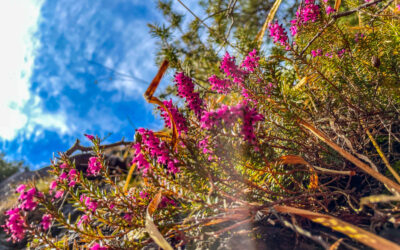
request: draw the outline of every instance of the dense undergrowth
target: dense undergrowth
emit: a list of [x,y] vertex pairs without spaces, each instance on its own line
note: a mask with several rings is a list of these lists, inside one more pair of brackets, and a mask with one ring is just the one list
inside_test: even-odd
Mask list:
[[[230,26],[223,23],[224,31],[217,34],[216,28],[196,19],[192,25],[192,37],[202,25],[209,40],[221,47],[202,47],[200,51],[209,51],[208,58],[195,65],[195,57],[177,44],[170,44],[164,30],[152,25],[153,32],[161,37],[160,58],[166,58],[145,94],[146,99],[157,106],[165,123],[165,130],[153,131],[143,128],[137,130],[133,142],[122,142],[125,157],[131,157],[132,163],[129,173],[112,175],[103,155],[108,145],[102,145],[98,137],[86,135],[93,144],[93,154],[86,169],[78,169],[69,157],[72,151],[60,155],[52,165],[53,180],[48,191],[43,194],[30,184],[18,186],[19,204],[6,213],[9,217],[4,227],[14,242],[28,237],[30,247],[75,248],[90,247],[94,249],[117,248],[140,248],[155,242],[165,250],[174,247],[209,248],[218,244],[218,240],[240,234],[256,239],[255,224],[261,217],[273,227],[292,229],[298,237],[307,238],[322,248],[359,248],[361,243],[374,248],[398,250],[400,246],[377,235],[384,230],[397,227],[400,222],[400,176],[400,94],[400,43],[399,6],[393,1],[339,2],[306,0],[299,5],[294,19],[284,25],[273,19],[280,0],[272,8],[263,27],[251,37],[243,35],[244,29],[236,27],[234,36],[220,37]],[[173,84],[160,99],[153,95],[168,66],[175,72]],[[81,213],[71,219],[61,208],[70,203]],[[43,212],[42,220],[28,222],[25,218],[35,209]],[[261,47],[265,31],[276,45],[267,48]],[[214,23],[222,22],[220,16],[214,15]],[[65,230],[61,236],[56,234],[56,230]],[[331,229],[319,231],[322,225]],[[166,98],[173,95],[174,102]]]

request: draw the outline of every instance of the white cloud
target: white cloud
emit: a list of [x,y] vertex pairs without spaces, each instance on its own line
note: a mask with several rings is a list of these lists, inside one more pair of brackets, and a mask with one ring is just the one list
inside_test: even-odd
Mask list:
[[12,140],[16,135],[18,130],[25,126],[28,118],[22,113],[21,108],[30,97],[29,90],[29,80],[34,58],[33,53],[37,45],[32,38],[32,34],[36,31],[40,8],[42,1],[38,0],[2,0],[0,3],[0,28],[2,35],[0,46],[0,120],[0,138],[7,140]]

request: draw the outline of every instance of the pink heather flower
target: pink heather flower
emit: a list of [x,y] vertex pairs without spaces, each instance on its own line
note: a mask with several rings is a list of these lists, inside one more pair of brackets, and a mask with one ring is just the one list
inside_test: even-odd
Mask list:
[[64,169],[68,167],[69,166],[65,163],[62,163],[60,166],[61,169]]
[[304,25],[308,22],[310,21],[312,22],[316,22],[319,16],[319,6],[315,4],[314,0],[306,0],[304,6],[300,6],[299,10],[296,13],[296,17],[300,25]]
[[123,218],[127,221],[130,222],[132,220],[133,216],[131,213],[128,213],[124,214]]
[[90,140],[93,141],[95,138],[93,135],[85,134],[84,133],[85,137],[86,137]]
[[210,147],[209,144],[209,139],[208,135],[205,139],[201,140],[198,144],[199,148],[202,150],[203,154],[211,154],[214,152],[208,148]]
[[48,230],[50,228],[52,221],[51,223],[52,217],[50,214],[45,214],[44,216],[43,214],[42,221],[40,223],[43,229],[44,230]]
[[282,46],[286,44],[288,40],[288,37],[286,32],[282,26],[276,22],[274,23],[270,23],[269,26],[270,35],[273,39],[274,43],[278,43],[279,42]]
[[242,83],[246,74],[246,72],[242,70],[236,65],[236,61],[235,57],[231,56],[230,55],[227,51],[221,62],[220,69],[224,72],[226,76],[233,78],[233,82],[236,83]]
[[5,213],[8,217],[6,220],[4,225],[1,225],[5,232],[10,235],[10,240],[14,241],[12,242],[17,242],[23,240],[25,237],[26,228],[25,217],[24,217],[20,214],[20,210],[19,208],[15,208],[7,211]]
[[149,170],[150,166],[149,162],[146,160],[142,152],[141,151],[141,144],[139,143],[137,143],[133,145],[133,148],[135,148],[134,156],[132,160],[131,164],[137,164],[138,169],[143,171],[143,174],[146,175],[148,170]]
[[226,94],[230,92],[230,89],[232,84],[230,80],[228,79],[221,79],[216,76],[217,75],[212,75],[208,80],[212,88],[212,90],[216,91],[218,93],[222,94]]
[[50,184],[50,189],[51,191],[55,189],[57,186],[58,182],[56,181],[52,181]]
[[298,29],[297,20],[292,20],[290,21],[291,23],[290,31],[292,36],[294,36],[298,33]]
[[[186,120],[176,107],[173,105],[172,100],[168,100],[170,101],[163,101],[163,103],[167,109],[171,112],[173,118],[176,124],[179,135],[183,132],[187,133],[188,129]],[[170,117],[167,111],[160,107],[159,108],[162,116],[165,122],[165,126],[172,129]]]
[[26,185],[24,184],[19,185],[16,189],[16,192],[19,193],[25,192],[23,191],[26,189]]
[[62,197],[64,193],[64,190],[57,190],[54,197],[55,198],[57,199]]
[[326,14],[330,15],[328,14],[332,13],[336,11],[335,9],[328,5],[326,9]]
[[397,11],[400,11],[400,4],[399,4],[395,7],[397,7]]
[[100,244],[96,243],[89,249],[92,250],[105,250],[109,248],[106,247],[102,247]]
[[[177,165],[179,161],[170,157],[169,151],[165,142],[156,137],[152,131],[145,129],[141,128],[136,131],[141,135],[142,141],[143,146],[144,144],[144,151],[148,153],[150,157],[156,159],[158,163],[164,165],[167,169],[169,173],[176,173],[180,171]],[[135,144],[134,146],[135,150],[134,157],[131,164],[138,163],[138,169],[142,169],[147,172],[150,167],[149,163],[147,161],[142,153],[140,144]]]
[[89,162],[87,170],[88,175],[90,175],[97,176],[99,173],[102,167],[101,163],[98,157],[90,157],[89,160]]
[[91,212],[95,212],[96,208],[97,210],[98,204],[96,201],[91,200],[91,198],[83,194],[80,197],[80,201],[85,204],[85,206],[89,209],[93,211]]
[[248,72],[254,72],[255,68],[256,68],[259,66],[258,62],[260,59],[261,58],[257,56],[257,52],[256,49],[253,49],[245,58],[241,65],[242,68],[246,68]]
[[262,115],[258,114],[256,110],[249,107],[246,104],[240,103],[235,106],[230,106],[222,105],[220,109],[213,111],[208,112],[204,112],[204,113],[201,119],[201,128],[209,130],[220,130],[223,126],[230,128],[236,123],[238,119],[242,119],[242,127],[241,131],[243,136],[245,140],[253,144],[254,144],[256,138],[254,134],[254,129],[253,127],[255,123],[264,119]]
[[19,208],[26,211],[31,211],[35,209],[37,205],[37,202],[34,201],[34,198],[37,193],[37,192],[36,188],[32,188],[27,191],[20,194],[19,201],[21,201]]
[[159,206],[161,208],[163,208],[169,205],[176,206],[176,205],[175,201],[164,196],[163,196]]
[[200,117],[203,109],[203,103],[202,99],[200,99],[199,93],[194,91],[194,85],[192,79],[184,74],[183,72],[175,73],[175,77],[174,82],[176,83],[178,90],[178,96],[179,96],[186,99],[186,103],[189,109],[190,109],[194,112],[197,117]]
[[320,11],[318,5],[316,5],[314,0],[306,0],[304,5],[300,6],[297,12],[296,13],[296,19],[292,20],[291,23],[291,27],[290,29],[292,36],[295,36],[298,32],[299,27],[306,25],[309,22],[316,22],[318,19]]
[[313,50],[311,51],[312,57],[315,57],[323,55],[322,54],[322,50],[320,49],[316,49],[318,50]]
[[342,49],[338,51],[337,54],[339,58],[344,57],[342,56],[346,53],[346,49]]
[[82,223],[86,223],[84,224],[88,223],[89,219],[90,220],[89,216],[85,214],[84,216],[83,214],[82,218],[81,216],[77,224],[79,227]]
[[71,169],[68,175],[69,184],[67,184],[71,187],[75,186],[77,179],[78,174],[76,169]]
[[115,206],[113,203],[111,203],[109,207],[111,211]]
[[330,52],[328,52],[324,55],[327,57],[332,58],[333,56],[334,55]]
[[149,195],[148,192],[144,191],[141,191],[139,194],[140,198],[144,200],[145,200],[149,199]]
[[59,177],[60,180],[64,180],[67,179],[68,176],[66,172],[63,172]]

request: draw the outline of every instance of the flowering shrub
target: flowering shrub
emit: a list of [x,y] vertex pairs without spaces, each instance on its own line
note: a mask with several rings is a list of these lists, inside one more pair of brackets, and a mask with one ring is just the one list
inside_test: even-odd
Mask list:
[[[288,27],[273,21],[264,26],[275,44],[268,54],[262,49],[247,49],[245,53],[231,45],[236,52],[227,52],[206,76],[193,78],[199,71],[188,72],[178,63],[173,64],[176,95],[184,101],[185,105],[174,104],[171,100],[155,101],[165,122],[165,128],[162,132],[141,128],[136,131],[134,142],[123,142],[125,156],[130,156],[131,168],[122,174],[113,175],[106,160],[105,148],[98,137],[86,135],[94,146],[86,168],[81,169],[64,153],[53,163],[51,173],[53,177],[48,192],[44,193],[29,185],[21,185],[16,190],[20,195],[18,205],[6,212],[7,219],[3,228],[14,242],[29,236],[30,247],[45,246],[56,248],[84,248],[97,249],[120,248],[139,248],[154,242],[166,249],[180,246],[209,248],[220,239],[230,237],[226,232],[250,234],[253,240],[258,240],[253,229],[260,216],[269,215],[265,222],[280,228],[286,227],[326,248],[342,245],[360,247],[351,238],[371,247],[396,248],[395,244],[361,228],[363,221],[373,223],[372,212],[382,215],[381,227],[397,225],[400,217],[395,207],[386,202],[397,202],[400,189],[398,171],[399,153],[399,74],[400,28],[395,15],[384,1],[378,0],[365,3],[351,2],[339,9],[331,7],[328,2],[308,0],[298,7],[295,18]],[[339,241],[333,232],[319,233],[308,220],[331,228],[350,237]],[[347,19],[362,10],[360,23],[371,22],[375,29],[360,25],[354,29],[354,21]],[[43,215],[39,221],[27,221],[28,214],[40,209]],[[75,209],[75,213],[66,213],[63,209],[68,205]],[[161,67],[157,80],[165,71],[165,67]],[[56,230],[64,230],[63,236],[56,235]],[[291,37],[286,33],[290,28]]]

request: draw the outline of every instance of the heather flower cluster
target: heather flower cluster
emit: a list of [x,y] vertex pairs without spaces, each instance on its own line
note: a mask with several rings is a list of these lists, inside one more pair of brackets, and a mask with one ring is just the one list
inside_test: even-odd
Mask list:
[[256,142],[256,137],[254,131],[254,124],[259,121],[261,121],[265,118],[260,114],[253,108],[248,107],[250,106],[240,103],[235,106],[231,106],[223,105],[217,110],[204,113],[201,119],[201,128],[209,130],[216,129],[216,130],[220,129],[224,127],[232,127],[234,123],[236,123],[238,119],[242,120],[241,132],[244,139],[246,141],[253,144]]
[[97,176],[99,173],[102,167],[102,165],[100,159],[97,157],[93,157],[89,158],[89,164],[87,170],[88,175],[90,175]]
[[[10,235],[10,240],[14,241],[21,241],[25,236],[26,230],[28,226],[26,223],[26,213],[34,210],[37,208],[38,204],[37,198],[43,198],[44,194],[40,192],[34,187],[26,190],[27,186],[22,184],[16,188],[16,192],[20,194],[18,201],[18,207],[7,210],[5,213],[8,217],[5,222],[5,224],[1,226],[6,233]],[[42,223],[43,229],[48,229],[47,225],[50,218],[44,217]]]
[[273,39],[273,42],[281,44],[282,46],[286,45],[288,41],[288,37],[286,32],[282,26],[283,25],[278,24],[278,22],[274,22],[276,23],[270,23],[269,25],[269,29],[270,35]]
[[241,65],[241,67],[246,69],[246,70],[250,72],[254,72],[255,69],[259,66],[258,61],[259,63],[260,58],[261,57],[257,56],[257,52],[254,48],[253,51],[249,52],[250,53],[246,56]]
[[236,64],[236,60],[234,56],[231,56],[227,51],[221,62],[220,68],[225,74],[227,76],[232,78],[234,83],[238,83],[238,84],[242,83],[247,72],[239,68]]
[[6,211],[5,213],[8,217],[5,222],[5,224],[1,226],[4,230],[6,233],[10,235],[10,239],[8,239],[14,241],[12,242],[21,241],[25,236],[26,229],[25,217],[21,215],[21,211],[20,208],[16,208]]
[[182,72],[180,72],[175,74],[175,78],[174,80],[178,88],[178,94],[181,98],[185,98],[188,108],[192,110],[198,118],[199,116],[200,118],[203,108],[203,102],[199,95],[199,93],[194,91],[194,84],[191,78],[187,76]]
[[211,86],[212,90],[216,91],[216,92],[221,94],[225,94],[229,92],[232,85],[231,81],[228,79],[221,79],[216,76],[217,75],[212,75],[208,80]]
[[[171,113],[176,125],[179,136],[183,132],[187,133],[188,129],[186,120],[176,107],[173,105],[172,100],[168,100],[170,101],[162,101],[165,106]],[[169,128],[172,128],[170,117],[167,111],[160,107],[159,108],[160,112],[161,110],[161,118],[162,116],[165,122],[165,126]]]
[[319,6],[315,4],[315,0],[306,0],[304,4],[300,6],[296,13],[296,19],[292,20],[291,23],[292,24],[290,29],[292,36],[294,36],[298,33],[298,29],[302,26],[306,25],[309,22],[316,22],[318,19],[320,12]]
[[144,149],[142,149],[158,162],[156,163],[162,164],[166,167],[169,173],[176,173],[180,171],[177,165],[179,161],[170,157],[169,151],[165,142],[160,140],[159,138],[154,135],[153,131],[141,128],[136,131],[141,137],[141,143],[136,143],[133,147],[135,148],[134,157],[131,164],[137,164],[138,169],[142,170],[143,174],[147,174],[148,170],[150,169],[150,165],[143,154],[141,145],[144,145]]
[[322,54],[322,50],[320,49],[316,49],[318,50],[311,50],[311,54],[313,58],[314,57],[321,56]]
[[52,223],[52,219],[53,219],[52,215],[48,214],[44,214],[42,218],[42,221],[40,223],[41,226],[45,231],[49,229]]
[[210,161],[214,159],[215,157],[213,155],[214,153],[212,149],[211,150],[211,145],[209,143],[209,136],[207,136],[207,137],[199,141],[198,146],[203,154],[208,155],[208,160]]
[[98,206],[98,203],[97,202],[93,200],[89,197],[83,194],[80,196],[80,200],[82,204],[83,202],[87,208],[94,213],[96,210]]

